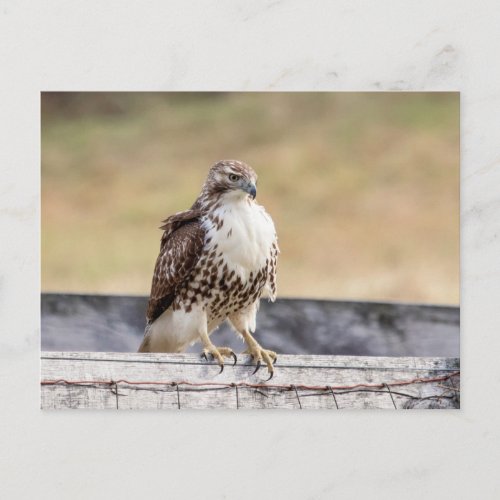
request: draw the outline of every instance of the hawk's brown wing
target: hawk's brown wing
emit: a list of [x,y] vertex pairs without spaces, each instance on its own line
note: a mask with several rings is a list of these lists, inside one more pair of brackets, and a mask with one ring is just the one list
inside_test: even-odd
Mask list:
[[204,244],[205,232],[199,217],[200,213],[195,210],[189,210],[172,216],[165,220],[161,229],[165,229],[161,242],[160,252],[156,262],[147,312],[147,319],[149,323],[154,321],[166,310],[171,306],[177,292],[178,287],[186,280],[198,261],[202,252]]

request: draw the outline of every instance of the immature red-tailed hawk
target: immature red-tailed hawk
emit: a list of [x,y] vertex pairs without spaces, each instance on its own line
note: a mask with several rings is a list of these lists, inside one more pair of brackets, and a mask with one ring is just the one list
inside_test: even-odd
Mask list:
[[273,221],[263,208],[255,202],[257,175],[250,166],[240,161],[224,160],[213,165],[198,198],[189,210],[176,213],[164,221],[160,252],[155,267],[147,313],[147,327],[139,352],[181,352],[198,340],[204,345],[203,356],[211,355],[224,370],[224,357],[238,358],[229,347],[215,347],[210,338],[211,334],[226,318],[247,344],[247,351],[257,364],[256,372],[264,360],[272,378],[276,353],[262,348],[252,335],[256,327],[256,318],[260,297],[265,293],[273,302],[276,295],[276,265],[278,250],[277,237]]

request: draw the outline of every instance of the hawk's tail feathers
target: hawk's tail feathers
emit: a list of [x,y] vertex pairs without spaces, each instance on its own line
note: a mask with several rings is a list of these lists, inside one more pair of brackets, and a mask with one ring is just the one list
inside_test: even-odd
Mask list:
[[149,333],[151,325],[151,324],[152,323],[148,322],[145,328],[144,336],[140,346],[137,352],[142,353],[146,352],[150,352],[150,337]]

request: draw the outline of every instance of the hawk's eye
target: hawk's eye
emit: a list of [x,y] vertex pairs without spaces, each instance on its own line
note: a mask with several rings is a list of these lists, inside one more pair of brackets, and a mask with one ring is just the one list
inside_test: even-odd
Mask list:
[[238,175],[234,174],[230,174],[229,177],[230,181],[235,182],[239,180],[241,178]]

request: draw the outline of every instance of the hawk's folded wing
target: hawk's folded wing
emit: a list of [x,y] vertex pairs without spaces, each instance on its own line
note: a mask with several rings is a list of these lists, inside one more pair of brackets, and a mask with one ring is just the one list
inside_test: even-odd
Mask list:
[[178,288],[189,276],[199,259],[204,245],[205,232],[199,217],[200,213],[196,210],[187,210],[187,211],[176,214],[163,221],[164,225],[160,228],[165,230],[161,242],[160,252],[156,262],[152,283],[151,292],[146,315],[148,323],[155,321],[162,313],[170,307],[175,298]]

